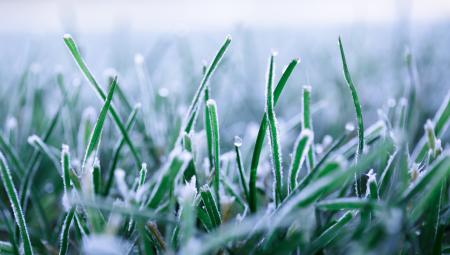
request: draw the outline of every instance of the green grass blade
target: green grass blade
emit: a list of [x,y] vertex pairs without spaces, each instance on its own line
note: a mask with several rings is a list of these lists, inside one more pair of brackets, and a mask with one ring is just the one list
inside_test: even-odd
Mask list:
[[[266,133],[267,127],[267,116],[265,112],[261,121],[255,144],[252,156],[251,163],[249,183],[249,198],[250,210],[255,213],[257,209],[256,186],[257,170],[264,141]],[[299,62],[297,58],[296,60],[292,60],[283,73],[273,93],[274,101],[274,106],[276,105],[281,94],[287,82],[293,71]]]
[[101,170],[100,163],[98,159],[97,158],[94,162],[93,168],[92,171],[92,181],[95,195],[96,194],[100,194],[101,188]]
[[385,196],[391,182],[391,179],[396,166],[399,160],[400,155],[398,151],[395,151],[390,157],[381,175],[380,180],[379,188],[378,193],[381,197]]
[[146,205],[147,208],[153,209],[157,208],[160,203],[163,199],[165,195],[171,192],[170,191],[174,189],[174,182],[178,174],[184,170],[189,162],[191,158],[189,154],[183,153],[173,153],[175,154],[170,161],[170,163],[164,168],[158,181],[151,195],[149,200]]
[[308,129],[303,129],[297,139],[294,146],[293,157],[289,171],[289,192],[296,188],[297,184],[298,175],[300,170],[307,155],[309,155],[308,150],[309,152],[311,148],[311,144],[313,140],[313,133]]
[[0,254],[4,254],[6,255],[11,254],[15,254],[15,252],[12,244],[8,242],[2,241],[0,241]]
[[221,223],[221,218],[219,210],[217,204],[212,195],[209,186],[205,185],[201,188],[200,194],[206,210],[211,222],[213,225],[213,227],[218,227]]
[[209,110],[206,104],[209,99],[209,86],[206,86],[205,90],[205,94],[204,98],[205,98],[204,118],[204,123],[206,134],[207,141],[208,157],[210,169],[212,172],[213,161],[214,159],[212,145],[212,134],[210,120],[210,115]]
[[73,206],[67,214],[63,223],[60,240],[60,248],[59,255],[63,255],[67,254],[69,242],[69,235],[70,227],[74,217],[75,212],[75,208]]
[[[109,169],[107,178],[105,186],[103,193],[104,197],[108,195],[112,186],[114,179],[114,173],[118,163],[120,154],[122,148],[125,143],[125,138],[122,136],[121,140],[117,143],[115,147],[111,165]],[[129,132],[132,128],[134,124],[136,121],[136,117],[139,110],[141,106],[138,103],[133,109],[129,116],[125,125],[126,125],[126,130]]]
[[88,159],[90,159],[94,152],[98,147],[100,143],[102,130],[103,130],[103,126],[106,119],[106,117],[111,105],[112,99],[116,85],[117,80],[117,76],[113,81],[107,97],[103,106],[101,110],[95,125],[90,137],[89,141],[82,163],[82,172],[84,171],[85,165]]
[[0,172],[3,184],[5,189],[8,196],[9,201],[13,211],[15,220],[19,228],[20,235],[23,243],[24,254],[29,255],[33,254],[33,251],[29,235],[27,226],[21,205],[20,205],[16,189],[15,188],[10,171],[5,158],[3,154],[0,151]]
[[270,56],[267,76],[266,99],[266,112],[269,130],[269,138],[272,156],[272,166],[274,177],[274,200],[277,208],[283,199],[283,184],[282,186],[283,178],[282,159],[279,138],[277,122],[274,109],[273,88],[272,90],[274,71],[274,53]]
[[307,254],[314,254],[320,250],[328,245],[341,234],[343,228],[353,217],[352,212],[347,212],[334,224],[324,231],[323,231],[321,235],[314,240],[312,242],[308,250]]
[[57,160],[56,156],[48,145],[44,143],[40,137],[36,135],[32,135],[27,139],[29,144],[33,146],[39,150],[50,159],[50,160],[57,169],[59,168],[58,160]]
[[198,108],[200,98],[202,95],[208,83],[211,76],[219,64],[231,42],[231,38],[229,35],[219,50],[216,54],[213,60],[204,73],[203,77],[198,88],[190,105],[186,116],[187,116],[182,132],[180,136],[185,133],[183,132],[190,133],[192,127],[194,122],[197,115],[196,113]]
[[355,109],[356,113],[357,120],[358,126],[358,147],[356,156],[357,160],[359,156],[362,155],[364,147],[364,128],[362,112],[361,107],[356,89],[353,83],[347,64],[344,51],[342,42],[340,36],[339,38],[339,45],[342,62],[344,72],[344,76],[348,86],[350,88]]
[[245,197],[249,202],[249,193],[247,185],[247,181],[245,175],[244,167],[242,162],[241,155],[240,146],[242,146],[242,140],[239,136],[235,136],[234,140],[234,144],[236,156],[236,161],[238,169],[242,188],[244,192]]
[[208,99],[207,106],[209,114],[211,134],[212,135],[213,155],[214,162],[213,166],[214,170],[214,182],[213,180],[215,194],[217,203],[220,204],[220,196],[219,192],[220,184],[220,146],[219,127],[217,110],[217,106],[215,101],[211,99]]
[[[309,130],[313,131],[312,124],[312,119],[310,106],[311,96],[311,90],[312,90],[311,86],[303,86],[302,95],[302,130]],[[313,137],[311,137],[312,141],[310,143],[310,147],[307,152],[308,153],[307,158],[308,156],[308,168],[310,172],[314,169],[315,163],[314,144]]]
[[71,188],[70,169],[70,161],[69,146],[67,145],[62,145],[61,156],[62,175],[64,190],[65,194],[67,195],[68,192]]
[[[106,94],[97,82],[82,58],[78,48],[74,40],[70,35],[66,34],[64,37],[64,41],[69,50],[80,69],[94,89],[98,95],[103,101],[107,100],[107,96]],[[113,105],[110,110],[112,117],[118,128],[122,134],[132,153],[135,160],[137,166],[141,166],[141,161],[139,156],[130,138],[126,129],[122,123],[118,114]]]

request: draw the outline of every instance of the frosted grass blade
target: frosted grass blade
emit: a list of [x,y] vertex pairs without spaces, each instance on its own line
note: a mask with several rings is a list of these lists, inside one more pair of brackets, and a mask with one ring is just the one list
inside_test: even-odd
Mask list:
[[[82,58],[78,48],[75,42],[71,36],[65,33],[64,37],[64,41],[66,45],[70,51],[73,57],[80,69],[94,89],[98,95],[104,102],[108,99],[106,94],[97,82]],[[129,147],[132,154],[135,159],[137,167],[141,165],[140,158],[124,126],[121,121],[119,116],[114,106],[111,106],[110,112],[112,116],[115,123],[125,139],[125,140]]]
[[[264,141],[266,133],[267,127],[267,116],[264,112],[260,125],[254,148],[252,156],[250,171],[249,186],[249,203],[251,212],[256,212],[257,208],[256,190],[256,186],[257,170]],[[292,60],[283,73],[273,93],[274,101],[274,105],[276,105],[281,94],[287,82],[293,71],[299,62],[300,60],[296,59]]]
[[92,154],[98,147],[100,143],[102,130],[103,130],[103,126],[106,119],[106,117],[111,105],[112,99],[116,85],[117,80],[117,76],[113,81],[107,97],[103,106],[101,110],[91,135],[82,163],[82,167],[81,168],[83,173],[83,171],[85,167],[85,165],[87,161],[93,154]]
[[20,205],[16,189],[15,188],[10,171],[5,158],[3,154],[0,151],[0,171],[2,182],[8,196],[9,201],[13,211],[14,217],[19,229],[20,234],[23,244],[24,254],[29,255],[33,254],[33,251],[29,235],[27,226],[21,205]]
[[271,148],[272,158],[272,168],[274,176],[274,200],[277,208],[283,199],[283,183],[282,185],[283,177],[282,160],[280,144],[276,117],[275,114],[274,107],[273,88],[272,90],[274,71],[274,54],[272,54],[269,60],[269,64],[267,74],[266,101],[266,112],[269,131],[269,139]]
[[242,144],[242,140],[239,136],[235,136],[234,140],[234,144],[236,156],[236,161],[239,173],[242,189],[243,189],[246,200],[249,201],[249,192],[247,186],[247,181],[245,175],[244,167],[242,162],[241,155],[240,147]]
[[316,204],[316,207],[322,210],[331,210],[329,211],[348,209],[365,209],[371,206],[371,202],[369,200],[365,199],[357,198],[358,197],[353,198],[349,197],[350,198],[340,198],[328,200],[321,201]]
[[[312,124],[312,119],[310,106],[311,96],[311,90],[312,90],[311,86],[303,86],[302,95],[302,130],[309,130],[313,131]],[[308,164],[309,171],[312,171],[314,169],[315,165],[314,144],[313,137],[311,137],[312,141],[310,142],[309,147],[312,147],[307,150]]]
[[63,255],[67,254],[69,242],[69,235],[70,227],[74,217],[75,209],[73,206],[67,214],[63,223],[60,240],[60,248],[59,255]]
[[293,153],[293,157],[289,171],[289,192],[296,188],[297,184],[297,180],[299,172],[307,155],[309,155],[308,151],[310,150],[313,139],[313,133],[308,129],[303,129],[296,140]]
[[220,196],[219,192],[220,186],[220,146],[219,127],[217,110],[217,106],[215,101],[210,98],[207,102],[207,106],[209,114],[210,124],[211,135],[212,135],[211,139],[213,147],[213,156],[214,162],[213,166],[214,170],[214,178],[213,185],[217,203],[220,204]]
[[339,45],[342,62],[344,72],[344,76],[348,86],[351,92],[356,114],[358,126],[358,146],[357,150],[356,159],[357,159],[362,155],[364,147],[364,128],[362,112],[360,103],[358,95],[350,74],[347,64],[344,51],[343,45],[340,36],[339,38]]
[[201,189],[200,194],[206,210],[211,222],[213,225],[213,227],[218,227],[221,223],[221,218],[219,210],[217,204],[212,195],[210,189],[207,185],[204,185]]
[[[125,143],[125,139],[123,136],[120,141],[115,145],[115,147],[111,165],[109,169],[105,186],[103,193],[104,196],[107,196],[109,193],[114,180],[114,173],[118,163],[120,154],[122,148]],[[138,112],[140,108],[140,104],[136,104],[129,116],[125,125],[126,125],[126,131],[130,131],[136,121],[136,117]]]

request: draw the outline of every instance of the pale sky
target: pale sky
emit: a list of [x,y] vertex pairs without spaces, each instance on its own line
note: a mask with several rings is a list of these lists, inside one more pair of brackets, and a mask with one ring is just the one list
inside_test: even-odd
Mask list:
[[124,1],[118,0],[85,0],[81,1],[55,0],[36,1],[26,0],[0,0],[0,32],[31,32],[35,33],[58,32],[65,30],[62,23],[76,26],[79,30],[88,32],[109,31],[119,24],[125,24],[135,31],[163,31],[198,30],[220,28],[225,28],[238,24],[263,27],[328,25],[333,24],[351,24],[363,22],[371,24],[395,22],[399,17],[408,14],[412,22],[432,22],[450,18],[450,0],[319,0],[313,1],[291,0],[272,1],[264,0],[223,0],[219,1],[209,0],[177,0],[155,1],[133,0]]

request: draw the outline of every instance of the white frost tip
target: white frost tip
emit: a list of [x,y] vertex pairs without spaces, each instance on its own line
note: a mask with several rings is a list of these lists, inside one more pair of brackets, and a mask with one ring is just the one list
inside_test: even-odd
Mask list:
[[375,174],[372,168],[367,174],[368,180],[367,182],[369,183],[377,181],[376,180],[376,172]]
[[234,144],[237,148],[238,147],[242,146],[242,138],[238,136],[235,136],[234,139]]
[[191,203],[195,198],[197,194],[196,181],[196,177],[194,176],[193,175],[190,181],[185,183],[178,191],[178,199],[180,203]]
[[308,92],[311,93],[312,89],[313,88],[309,85],[304,85],[303,88],[303,90]]
[[62,153],[67,154],[69,153],[69,146],[65,144],[63,144],[62,147]]
[[273,49],[271,50],[271,54],[274,58],[275,57],[278,55],[278,51],[277,51]]
[[39,138],[37,135],[32,135],[27,138],[27,142],[31,145],[34,145],[36,142],[37,140],[38,142]]
[[232,39],[231,35],[227,35],[226,38],[227,41],[231,41]]
[[303,129],[301,132],[301,136],[307,136],[311,139],[312,138],[314,134],[313,131],[312,131],[309,129]]
[[163,87],[158,90],[158,94],[159,96],[164,98],[168,97],[169,93],[169,90],[167,88]]
[[134,107],[134,108],[139,109],[143,106],[142,105],[141,103],[136,103]]
[[138,53],[138,55],[137,53],[134,57],[134,60],[135,64],[140,65],[144,63],[144,59],[143,55]]
[[355,126],[351,123],[347,123],[345,126],[345,130],[349,132],[351,132],[355,130]]
[[301,63],[301,58],[296,58],[295,60],[297,64]]
[[147,163],[142,163],[141,168],[145,170],[146,172],[147,168]]
[[63,35],[63,38],[66,39],[72,39],[72,36],[69,34],[67,33]]
[[214,107],[218,106],[216,104],[216,101],[212,99],[208,99],[206,103],[208,107],[214,106]]
[[425,128],[426,130],[430,130],[430,131],[434,130],[434,126],[433,122],[429,119],[426,121]]

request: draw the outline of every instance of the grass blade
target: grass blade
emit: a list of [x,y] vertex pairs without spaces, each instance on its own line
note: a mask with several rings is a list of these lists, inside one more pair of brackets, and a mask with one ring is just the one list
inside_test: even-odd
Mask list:
[[177,152],[179,153],[175,153],[169,164],[164,168],[162,172],[159,180],[156,185],[151,195],[149,200],[146,205],[147,208],[153,209],[157,208],[160,203],[163,199],[165,195],[169,193],[170,190],[173,190],[174,182],[178,174],[184,169],[185,169],[191,158],[190,154],[185,153],[181,153]]
[[68,250],[69,240],[69,235],[70,227],[74,217],[75,211],[75,207],[74,207],[70,209],[70,210],[67,214],[62,227],[60,241],[60,248],[59,255],[64,255],[66,254]]
[[210,98],[207,102],[207,106],[209,115],[210,122],[211,138],[213,147],[214,171],[214,190],[217,202],[220,206],[220,196],[219,192],[220,184],[220,146],[219,129],[217,109],[217,106],[215,101]]
[[236,161],[239,173],[239,175],[242,187],[244,192],[245,197],[249,202],[249,192],[247,186],[247,181],[245,175],[244,167],[242,162],[241,155],[240,146],[242,146],[242,140],[239,136],[235,136],[234,140],[234,144],[236,156]]
[[[108,99],[106,94],[97,82],[82,58],[78,48],[75,42],[71,36],[65,33],[64,37],[64,41],[66,45],[71,53],[78,66],[98,95],[104,102]],[[135,160],[137,166],[141,166],[141,161],[139,156],[129,136],[127,131],[122,123],[118,114],[114,106],[111,106],[110,112],[112,116],[114,121],[122,134],[132,153]]]
[[5,158],[3,154],[0,151],[0,172],[3,184],[5,189],[8,196],[9,201],[13,211],[15,220],[19,228],[20,235],[23,243],[24,254],[29,255],[33,254],[33,251],[27,227],[21,205],[20,205],[16,189],[15,188],[10,171]]
[[212,195],[210,189],[208,185],[204,185],[201,189],[200,194],[206,210],[211,222],[213,226],[214,227],[218,227],[221,223],[221,219],[219,210],[217,204]]
[[[258,168],[260,157],[265,137],[267,128],[267,115],[265,112],[261,121],[255,144],[252,156],[251,163],[249,183],[249,198],[250,210],[255,213],[257,209],[256,188],[257,168]],[[281,94],[287,82],[293,71],[299,62],[300,60],[296,59],[292,60],[283,73],[273,93],[275,107]]]
[[339,45],[341,56],[344,73],[345,79],[349,88],[351,91],[353,101],[356,113],[358,126],[358,147],[356,157],[357,160],[360,155],[362,155],[364,147],[364,128],[362,112],[361,107],[356,89],[353,83],[347,64],[344,51],[342,42],[340,36],[339,39]]
[[200,98],[202,95],[208,83],[211,76],[219,64],[231,42],[231,37],[227,36],[224,43],[216,54],[213,60],[204,73],[203,77],[198,88],[190,105],[187,113],[187,117],[180,136],[181,138],[185,131],[186,133],[190,133],[194,122],[197,115],[196,114],[198,107]]
[[[108,195],[113,183],[114,179],[114,174],[117,164],[119,160],[120,152],[122,148],[125,143],[125,139],[123,136],[120,141],[116,144],[114,151],[112,162],[110,168],[108,172],[108,175],[103,193],[104,197]],[[141,106],[138,103],[133,109],[129,116],[125,125],[126,125],[126,130],[129,132],[133,126],[136,121],[136,117],[139,110]]]
[[272,155],[272,167],[275,181],[274,182],[274,200],[277,208],[283,199],[283,187],[282,183],[283,175],[281,152],[276,118],[274,109],[273,88],[272,90],[274,71],[274,53],[270,56],[267,76],[266,99],[266,112],[269,130],[269,137]]
[[98,147],[100,143],[102,130],[103,130],[103,126],[106,119],[106,117],[111,105],[112,99],[116,85],[117,80],[116,76],[112,83],[107,97],[103,106],[101,110],[91,135],[82,163],[81,172],[83,172],[85,167],[85,165],[88,159],[91,158],[92,154]]
[[320,250],[321,249],[325,247],[338,237],[342,231],[342,229],[353,217],[352,212],[347,212],[334,224],[324,231],[323,231],[321,235],[314,240],[312,242],[307,252],[307,254],[314,254]]
[[308,129],[303,129],[297,139],[295,143],[292,162],[290,167],[289,174],[289,192],[296,188],[297,184],[297,180],[299,172],[308,153],[311,149],[311,144],[313,140],[313,133]]
[[[311,95],[311,86],[304,86],[302,92],[302,125],[302,130],[311,130],[312,133],[312,119],[310,107]],[[315,158],[313,145],[314,145],[313,137],[311,137],[312,141],[310,142],[309,147],[310,147],[307,152],[308,154],[308,166],[309,172],[313,170],[315,166]]]

